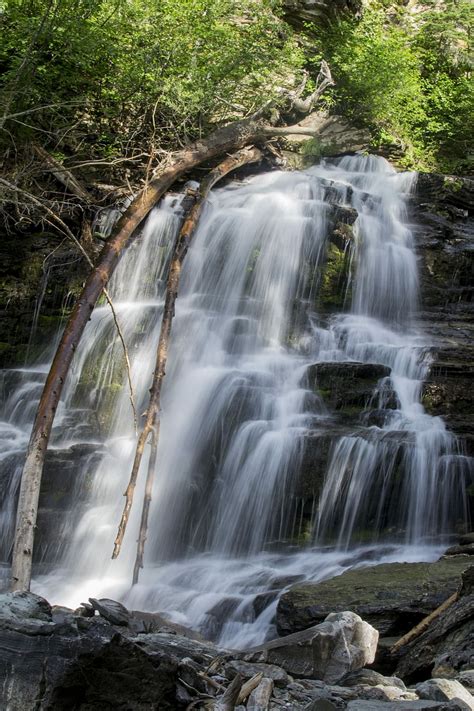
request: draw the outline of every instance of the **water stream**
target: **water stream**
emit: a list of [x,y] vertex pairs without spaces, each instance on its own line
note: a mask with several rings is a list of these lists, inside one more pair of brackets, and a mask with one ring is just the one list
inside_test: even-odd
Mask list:
[[[398,560],[434,560],[443,549],[443,541],[468,519],[465,489],[470,465],[440,418],[428,416],[419,401],[429,363],[431,346],[414,322],[419,298],[417,261],[405,204],[416,176],[397,173],[382,158],[356,156],[325,163],[303,172],[271,172],[213,191],[187,257],[175,317],[162,404],[161,435],[144,570],[138,585],[129,590],[143,493],[139,485],[120,559],[110,559],[134,452],[135,437],[121,349],[107,304],[96,307],[79,348],[56,422],[50,457],[58,482],[68,476],[76,499],[59,514],[47,498],[43,518],[48,530],[36,569],[34,589],[54,602],[74,606],[91,595],[121,598],[129,607],[166,612],[172,619],[201,629],[207,635],[235,648],[255,643],[274,633],[273,620],[278,594],[295,580],[328,578],[356,565]],[[141,235],[122,260],[109,286],[132,357],[132,376],[141,412],[145,410],[162,310],[167,263],[182,214],[181,197],[168,197],[152,212]],[[24,450],[46,366],[4,373],[5,402],[0,430],[0,453],[6,484],[0,520],[3,560],[7,560],[12,535],[14,500]],[[342,422],[308,380],[308,367],[320,362],[350,368],[355,362],[389,367],[388,375],[376,380],[363,413]],[[334,220],[334,205],[358,210],[353,239],[347,239],[345,299],[338,310],[317,312]],[[300,492],[307,437],[332,436],[327,468],[318,498]]]

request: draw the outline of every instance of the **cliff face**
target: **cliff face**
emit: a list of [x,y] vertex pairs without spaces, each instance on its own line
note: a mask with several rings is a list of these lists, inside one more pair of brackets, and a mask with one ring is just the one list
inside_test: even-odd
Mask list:
[[84,261],[75,248],[54,234],[42,233],[24,234],[11,233],[0,235],[0,367],[19,366],[36,359],[49,341],[57,332],[63,317],[71,305],[85,275]]
[[433,349],[433,361],[428,378],[424,386],[422,402],[429,414],[442,416],[450,429],[463,437],[468,453],[473,454],[473,428],[474,398],[473,387],[474,369],[473,276],[474,234],[474,180],[431,174],[419,174],[414,201],[414,218],[418,225],[417,236],[422,292],[422,305],[419,319],[424,332],[428,334],[436,345]]
[[[431,365],[422,389],[422,402],[428,414],[442,417],[449,430],[458,436],[459,454],[474,455],[474,388],[474,331],[472,298],[474,241],[474,180],[435,174],[420,174],[410,204],[411,218],[416,227],[415,232],[421,295],[420,309],[416,316],[416,324],[431,343]],[[347,363],[332,363],[314,366],[319,382],[319,393],[331,411],[335,412],[336,420],[328,430],[309,431],[303,438],[302,476],[298,493],[304,508],[303,515],[310,511],[319,497],[333,446],[338,438],[357,429],[359,436],[370,438],[372,425],[382,426],[387,410],[363,411],[375,382],[381,377],[375,365],[361,369]],[[334,233],[327,254],[326,273],[322,281],[318,301],[318,312],[329,315],[342,309],[348,274],[347,243],[352,237],[343,224]],[[403,460],[409,453],[411,444],[405,433],[399,432],[385,442],[393,462],[395,480],[403,476]],[[471,479],[467,476],[467,498],[472,518],[474,514],[474,492]],[[386,407],[393,407],[389,396]]]
[[291,24],[297,28],[302,27],[305,22],[327,23],[332,21],[336,17],[344,13],[351,13],[355,15],[359,14],[362,8],[362,0],[284,0],[283,4],[286,20]]

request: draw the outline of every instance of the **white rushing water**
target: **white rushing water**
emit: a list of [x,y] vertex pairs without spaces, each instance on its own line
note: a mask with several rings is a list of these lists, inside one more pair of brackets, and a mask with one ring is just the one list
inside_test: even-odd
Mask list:
[[[381,158],[356,156],[322,164],[303,172],[271,172],[212,192],[185,263],[174,323],[163,396],[160,441],[145,560],[139,584],[129,589],[143,492],[139,484],[120,559],[110,559],[136,442],[120,344],[107,305],[96,307],[81,343],[57,419],[51,457],[74,462],[73,474],[80,501],[52,523],[53,534],[37,571],[34,589],[52,601],[74,606],[91,596],[119,597],[130,607],[162,611],[231,647],[255,644],[271,634],[278,593],[296,580],[329,578],[353,566],[383,561],[436,559],[442,549],[442,537],[467,520],[465,479],[468,463],[441,419],[428,416],[420,403],[421,386],[429,364],[429,344],[411,321],[419,300],[416,256],[405,204],[415,176],[397,173]],[[181,199],[169,197],[151,214],[141,236],[123,258],[109,286],[131,355],[133,384],[143,413],[154,364],[168,259],[181,217]],[[367,409],[378,414],[377,424],[355,420],[342,428],[307,382],[307,366],[319,362],[344,364],[354,361],[388,366],[391,374],[378,383]],[[8,490],[0,518],[2,541],[11,542],[14,493],[44,368],[13,373],[0,434]],[[348,276],[344,309],[330,316],[315,311],[332,225],[332,203],[357,209],[354,241],[347,252]],[[332,432],[334,439],[319,502],[306,500],[298,490],[307,434]]]

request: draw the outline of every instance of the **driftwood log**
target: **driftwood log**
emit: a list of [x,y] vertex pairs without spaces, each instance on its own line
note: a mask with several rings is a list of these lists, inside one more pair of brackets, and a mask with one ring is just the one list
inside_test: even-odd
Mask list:
[[221,697],[217,699],[213,707],[214,711],[234,711],[235,707],[237,703],[242,685],[242,679],[241,675],[237,673],[229,686]]
[[161,327],[157,350],[156,361],[150,393],[149,403],[145,415],[145,422],[138,440],[130,480],[125,493],[126,500],[115,543],[112,558],[116,558],[119,554],[131,510],[135,488],[146,443],[151,434],[151,446],[139,534],[137,552],[133,575],[133,585],[138,581],[139,571],[143,566],[143,558],[146,536],[159,437],[159,417],[162,385],[166,369],[169,342],[180,280],[182,265],[198,223],[206,198],[214,185],[232,171],[246,164],[259,161],[263,155],[257,148],[246,148],[228,157],[221,163],[202,181],[198,197],[183,224],[176,241],[169,269]]
[[40,488],[45,456],[57,408],[72,359],[97,300],[108,282],[124,250],[132,241],[137,229],[155,205],[172,184],[187,172],[203,163],[275,136],[294,133],[303,133],[309,136],[315,135],[311,129],[298,126],[276,127],[267,123],[261,118],[262,112],[258,112],[254,116],[228,125],[217,130],[205,139],[199,140],[175,153],[166,165],[158,169],[155,176],[126,209],[104,246],[96,265],[89,275],[67,323],[52,363],[39,403],[28,446],[21,479],[12,561],[11,590],[29,590],[31,578],[32,558]]

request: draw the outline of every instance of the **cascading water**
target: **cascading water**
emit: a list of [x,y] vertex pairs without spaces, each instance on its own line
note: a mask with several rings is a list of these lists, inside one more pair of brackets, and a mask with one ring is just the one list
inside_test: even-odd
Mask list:
[[[382,158],[358,156],[293,173],[272,172],[212,192],[186,260],[174,323],[163,397],[160,443],[144,570],[138,585],[129,590],[142,493],[139,487],[120,559],[109,560],[135,447],[132,414],[123,369],[123,355],[107,305],[97,307],[83,338],[58,416],[51,455],[74,461],[75,504],[60,518],[63,534],[47,547],[33,587],[52,601],[75,606],[90,595],[120,597],[131,607],[163,611],[232,647],[256,643],[271,633],[277,595],[290,583],[303,578],[322,579],[367,562],[432,559],[443,549],[440,534],[451,534],[459,523],[468,522],[465,493],[468,464],[440,418],[428,417],[420,403],[420,390],[429,362],[429,345],[414,324],[418,295],[416,258],[404,203],[414,176],[396,173]],[[166,268],[182,211],[181,198],[168,198],[151,215],[141,237],[123,259],[109,287],[131,352],[133,380],[141,413],[146,405],[162,309]],[[324,403],[324,391],[308,387],[308,367],[320,362],[349,367],[355,362],[389,367],[390,375],[380,380],[362,416],[342,425]],[[11,541],[14,489],[44,367],[34,372],[8,375],[13,393],[5,409],[2,436],[10,492],[0,520],[5,541]],[[350,264],[345,312],[330,316],[315,311],[334,219],[334,205],[354,207],[359,215],[346,262]],[[307,501],[298,492],[307,433],[333,432],[331,452],[319,500]]]

